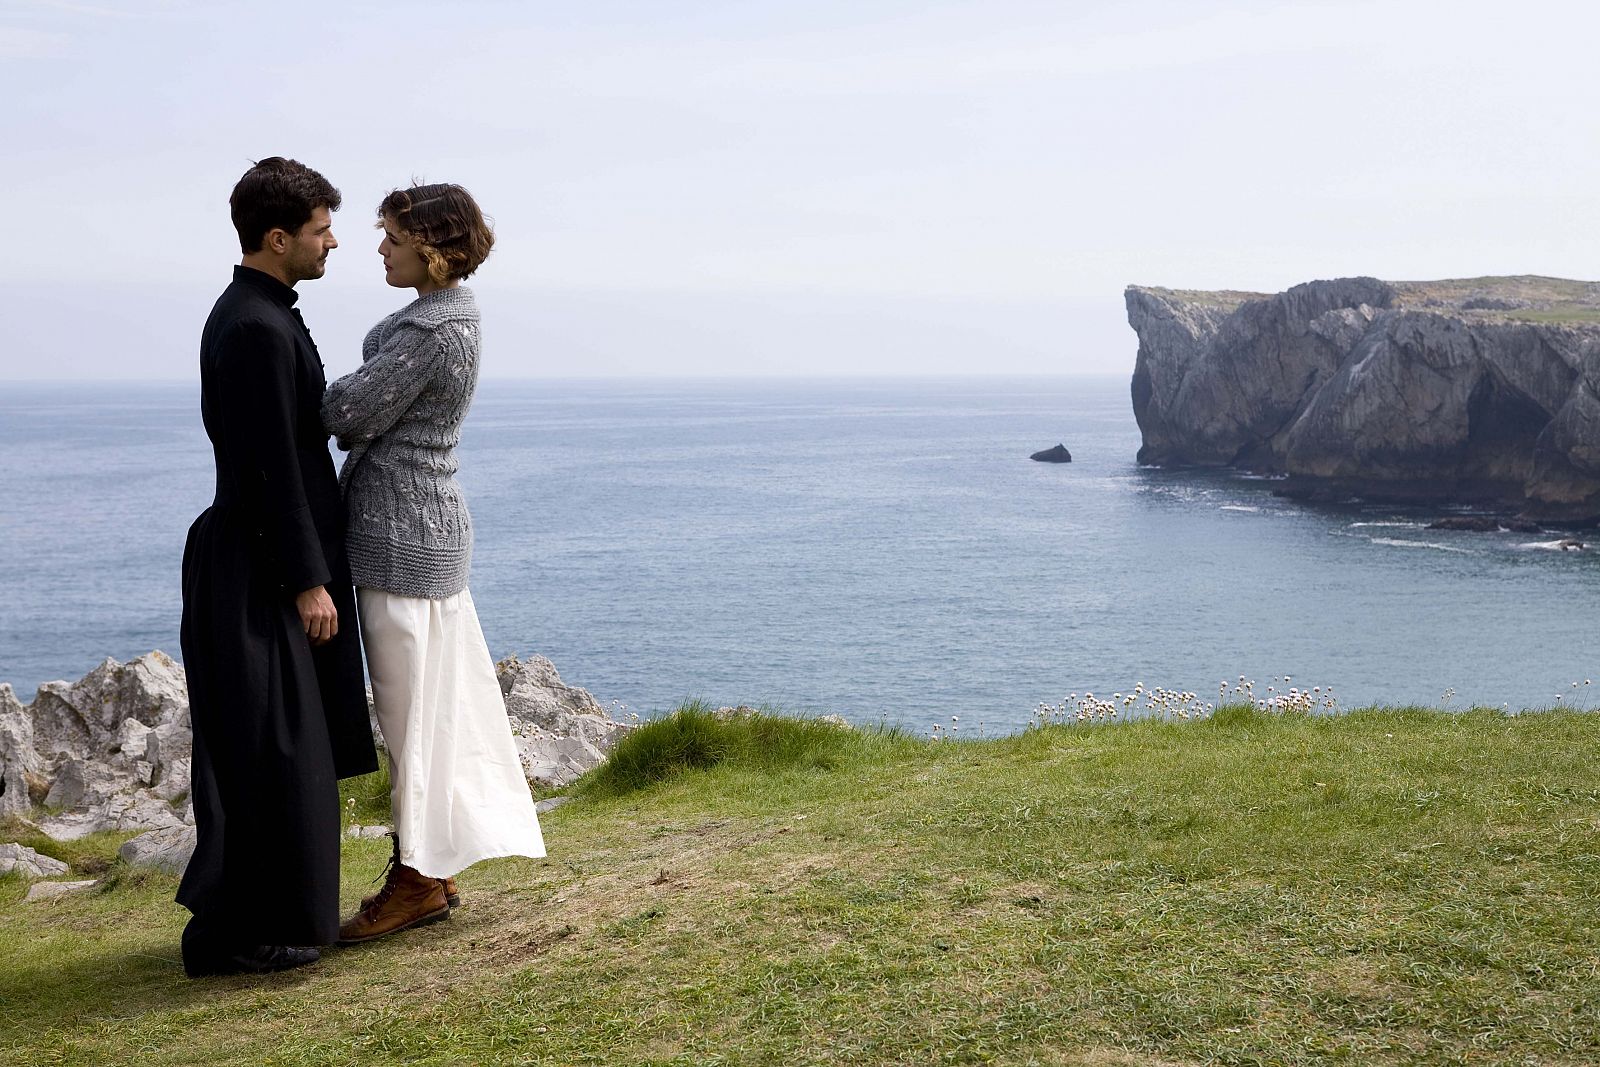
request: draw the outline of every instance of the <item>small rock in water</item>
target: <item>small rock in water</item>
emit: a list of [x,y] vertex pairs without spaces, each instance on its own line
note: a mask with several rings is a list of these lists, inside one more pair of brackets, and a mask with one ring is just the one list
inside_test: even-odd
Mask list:
[[1499,520],[1491,516],[1449,516],[1430,523],[1426,528],[1430,530],[1442,530],[1484,532],[1497,532],[1500,528]]
[[1068,463],[1072,461],[1071,454],[1062,443],[1052,448],[1033,453],[1029,458],[1035,461],[1055,463]]
[[1447,530],[1481,532],[1498,532],[1502,530],[1527,533],[1535,533],[1543,531],[1541,525],[1531,520],[1520,518],[1501,518],[1490,516],[1450,516],[1435,520],[1426,527],[1431,530]]

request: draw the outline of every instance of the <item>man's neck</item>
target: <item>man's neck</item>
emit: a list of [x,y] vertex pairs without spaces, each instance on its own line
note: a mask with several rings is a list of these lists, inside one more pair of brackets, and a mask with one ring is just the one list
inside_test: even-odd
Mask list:
[[242,256],[241,265],[264,273],[278,280],[287,286],[293,288],[298,279],[291,280],[287,275],[286,264],[281,256],[275,256],[265,253],[249,253]]

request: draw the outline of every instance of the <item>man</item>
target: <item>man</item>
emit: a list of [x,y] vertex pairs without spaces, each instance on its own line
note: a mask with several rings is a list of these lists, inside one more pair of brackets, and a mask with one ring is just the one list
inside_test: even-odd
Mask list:
[[192,792],[198,843],[176,898],[194,914],[183,934],[183,959],[189,976],[280,970],[313,962],[338,935],[339,841],[338,779],[377,769],[368,717],[352,586],[344,549],[344,512],[319,410],[325,382],[320,356],[295,306],[297,282],[321,277],[335,241],[330,222],[341,196],[322,175],[295,161],[273,156],[253,166],[235,185],[229,204],[244,256],[204,327],[201,344],[202,417],[215,454],[216,500],[191,526],[184,554],[182,642],[193,731]]

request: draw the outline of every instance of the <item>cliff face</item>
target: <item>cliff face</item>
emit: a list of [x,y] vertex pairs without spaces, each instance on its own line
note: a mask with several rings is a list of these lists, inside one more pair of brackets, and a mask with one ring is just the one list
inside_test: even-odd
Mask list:
[[1185,292],[1135,286],[1125,292],[1129,320],[1140,341],[1131,395],[1143,439],[1138,462],[1162,465],[1230,466],[1289,476],[1289,492],[1514,507],[1534,518],[1576,521],[1600,520],[1600,286],[1550,279],[1474,279],[1469,282],[1387,283],[1369,277],[1305,283],[1277,295]]

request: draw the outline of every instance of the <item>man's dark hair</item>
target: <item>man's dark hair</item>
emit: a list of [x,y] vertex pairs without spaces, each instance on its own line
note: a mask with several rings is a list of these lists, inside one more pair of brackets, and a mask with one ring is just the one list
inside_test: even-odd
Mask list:
[[341,198],[339,191],[320,173],[294,160],[275,156],[258,161],[239,179],[230,196],[231,217],[244,254],[261,251],[266,233],[277,227],[295,235],[308,220],[317,207],[327,207],[331,212],[340,208]]

